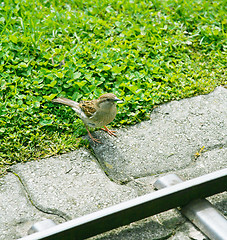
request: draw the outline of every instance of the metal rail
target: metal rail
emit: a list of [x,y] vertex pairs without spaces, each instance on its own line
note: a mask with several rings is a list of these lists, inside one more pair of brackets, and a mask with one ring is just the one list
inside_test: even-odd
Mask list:
[[39,232],[33,234],[20,239],[21,240],[37,240],[41,239],[56,240],[78,240],[87,238],[107,231],[142,219],[176,207],[183,206],[194,200],[207,197],[227,190],[227,168],[226,168],[197,178],[174,185],[128,201],[109,207],[104,209],[52,227],[46,230]]
[[[212,240],[226,240],[227,238],[227,221],[223,215],[215,209],[209,201],[205,199],[198,199],[192,201],[188,204],[181,208],[180,212],[184,215],[195,225],[208,237]],[[169,174],[165,176],[158,179],[154,184],[154,186],[158,189],[166,188],[167,187],[183,182],[183,180],[175,174]]]

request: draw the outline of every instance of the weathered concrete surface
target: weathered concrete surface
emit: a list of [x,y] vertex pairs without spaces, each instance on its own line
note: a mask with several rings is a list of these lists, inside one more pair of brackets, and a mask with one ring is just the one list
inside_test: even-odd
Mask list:
[[81,149],[77,151],[57,157],[30,162],[25,164],[19,164],[13,167],[14,172],[19,175],[26,189],[34,204],[44,211],[64,217],[66,220],[90,213],[123,201],[131,199],[137,196],[136,191],[130,187],[118,185],[115,183],[110,181],[97,164],[92,156],[85,149]]
[[[188,180],[216,171],[226,168],[227,168],[227,147],[224,147],[224,148],[209,150],[201,152],[199,157],[195,160],[187,167],[183,169],[174,171],[170,171],[167,173],[175,173],[179,175],[183,180]],[[127,184],[125,185],[132,187],[132,188],[137,190],[138,195],[141,195],[154,191],[153,183],[157,180],[157,178],[167,174],[166,173],[162,173],[162,174],[155,175],[132,180]],[[223,211],[227,211],[227,204],[225,205],[226,209],[222,209]]]
[[167,239],[172,240],[207,240],[209,239],[205,236],[194,227],[191,223],[187,222],[183,223],[185,224],[180,225],[178,229],[176,231],[174,235]]
[[128,128],[121,129],[117,131],[118,138],[112,137],[103,132],[99,131],[95,136],[102,140],[103,144],[91,144],[97,158],[103,168],[110,178],[118,182],[122,182],[129,181],[134,178],[162,173],[182,169],[193,164],[194,156],[204,146],[206,150],[219,148],[227,146],[227,89],[219,86],[214,92],[208,95],[199,96],[179,101],[174,101],[156,108],[151,115],[151,120]]
[[51,219],[57,223],[63,222],[63,219],[54,215],[45,214],[34,207],[29,200],[26,195],[26,193],[23,188],[17,177],[12,174],[8,174],[8,175],[1,179],[0,180],[0,240],[9,240],[18,239],[19,237],[27,235],[28,229],[35,223],[42,220],[47,218]]
[[[0,240],[11,240],[25,235],[33,223],[40,221],[46,218],[52,219],[57,223],[96,211],[111,205],[154,191],[153,183],[162,175],[168,173],[176,173],[186,180],[227,167],[227,89],[219,87],[211,94],[183,100],[178,102],[175,101],[161,106],[152,112],[150,121],[143,122],[132,127],[118,130],[118,138],[111,137],[100,131],[93,134],[102,140],[103,145],[92,145],[93,153],[85,149],[80,149],[71,153],[38,161],[15,165],[12,170],[16,175],[9,173],[0,180]],[[194,239],[201,240],[206,238],[176,210],[171,210],[131,224],[90,239],[115,240],[121,239],[128,240],[150,240],[154,239],[185,240]],[[227,194],[223,193],[208,198],[220,212],[227,216]]]

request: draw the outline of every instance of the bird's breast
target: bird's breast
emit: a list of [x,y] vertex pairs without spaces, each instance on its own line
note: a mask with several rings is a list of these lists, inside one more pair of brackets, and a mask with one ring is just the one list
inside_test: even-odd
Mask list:
[[109,111],[105,111],[101,110],[97,111],[90,119],[89,117],[89,122],[96,125],[94,126],[96,127],[102,127],[109,124],[109,123],[113,121],[116,115],[117,111],[116,106],[113,106]]

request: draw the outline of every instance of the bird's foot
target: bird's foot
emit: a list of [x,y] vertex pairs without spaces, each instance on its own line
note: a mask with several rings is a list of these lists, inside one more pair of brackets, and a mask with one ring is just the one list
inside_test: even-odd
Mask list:
[[90,132],[88,128],[86,126],[87,131],[89,136],[93,142],[94,143],[101,143],[101,141],[93,137]]
[[102,127],[101,130],[105,131],[110,135],[112,135],[116,137],[118,136],[113,132],[117,132],[116,131],[108,129],[105,125],[103,129]]
[[101,141],[96,138],[95,138],[91,135],[89,135],[91,139],[93,142],[94,143],[100,143],[101,145]]

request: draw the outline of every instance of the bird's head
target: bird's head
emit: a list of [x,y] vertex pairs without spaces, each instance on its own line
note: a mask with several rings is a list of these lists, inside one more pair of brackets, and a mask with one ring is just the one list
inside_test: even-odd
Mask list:
[[100,107],[105,109],[106,107],[107,109],[113,107],[111,106],[116,106],[116,103],[119,103],[124,102],[118,98],[113,94],[112,93],[109,93],[105,94],[99,97],[98,100],[98,104]]

